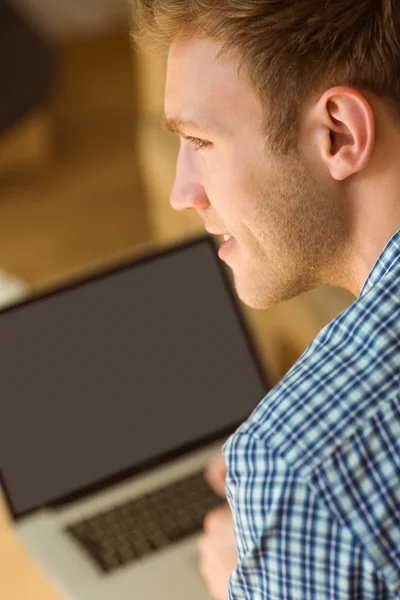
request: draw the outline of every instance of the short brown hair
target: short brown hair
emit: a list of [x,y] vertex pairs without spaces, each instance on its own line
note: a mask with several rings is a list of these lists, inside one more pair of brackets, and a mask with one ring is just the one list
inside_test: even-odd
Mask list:
[[265,133],[271,148],[282,154],[297,150],[297,134],[302,107],[317,93],[336,85],[347,85],[359,91],[369,90],[386,102],[394,118],[400,119],[400,0],[222,0],[133,0],[135,28],[132,35],[138,44],[149,43],[164,47],[176,40],[197,35],[222,42],[222,54],[230,50],[236,51],[249,77],[256,94],[265,107]]

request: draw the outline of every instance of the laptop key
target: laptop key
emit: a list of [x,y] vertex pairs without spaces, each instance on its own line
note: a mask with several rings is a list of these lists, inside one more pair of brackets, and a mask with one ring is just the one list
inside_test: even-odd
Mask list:
[[209,510],[222,504],[225,500],[216,495],[204,479],[203,471],[145,495],[105,511],[67,527],[66,531],[78,541],[92,557],[102,571],[109,572],[143,557],[202,529],[204,517]]

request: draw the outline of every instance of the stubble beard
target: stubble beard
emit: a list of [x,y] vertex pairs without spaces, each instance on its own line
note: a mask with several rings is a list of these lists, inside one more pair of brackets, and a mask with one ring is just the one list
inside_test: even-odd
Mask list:
[[253,235],[254,243],[251,262],[252,266],[246,275],[246,282],[235,279],[235,286],[238,294],[246,305],[256,309],[266,309],[283,301],[288,300],[322,285],[335,285],[335,281],[340,279],[338,270],[345,267],[346,250],[350,235],[348,214],[339,199],[326,192],[316,180],[308,167],[299,158],[291,159],[280,165],[279,175],[268,180],[259,191],[259,202],[255,203],[259,210],[251,217],[254,225]]

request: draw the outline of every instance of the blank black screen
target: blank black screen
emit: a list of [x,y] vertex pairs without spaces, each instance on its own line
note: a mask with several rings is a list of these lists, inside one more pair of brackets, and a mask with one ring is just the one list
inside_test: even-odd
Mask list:
[[0,458],[2,475],[14,513],[18,515],[51,502],[119,472],[218,431],[247,417],[267,391],[250,349],[232,300],[230,287],[222,274],[213,242],[207,238],[199,241],[63,289],[0,314],[0,359],[1,389]]

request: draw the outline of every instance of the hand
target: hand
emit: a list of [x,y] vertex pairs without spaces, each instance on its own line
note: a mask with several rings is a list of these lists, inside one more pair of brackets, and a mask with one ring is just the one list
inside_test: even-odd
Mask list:
[[225,488],[226,474],[226,466],[223,455],[221,450],[214,458],[207,467],[204,475],[206,480],[215,492],[222,497],[226,496]]
[[230,577],[237,564],[237,558],[234,535],[232,515],[229,505],[226,504],[209,512],[204,519],[204,532],[200,537],[198,541],[198,546],[200,554],[200,571],[205,581],[211,596],[216,600],[227,600],[228,596],[228,586]]

